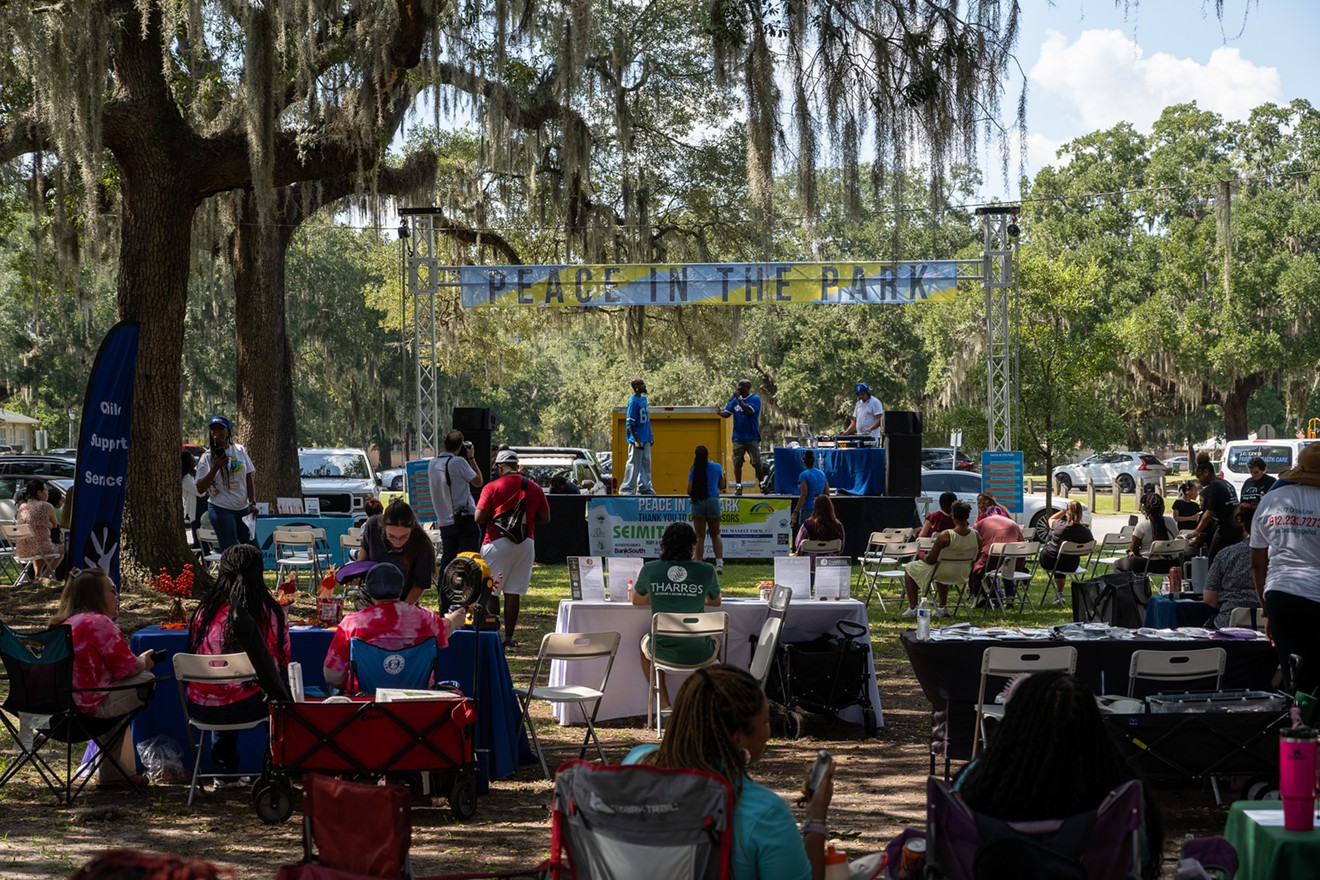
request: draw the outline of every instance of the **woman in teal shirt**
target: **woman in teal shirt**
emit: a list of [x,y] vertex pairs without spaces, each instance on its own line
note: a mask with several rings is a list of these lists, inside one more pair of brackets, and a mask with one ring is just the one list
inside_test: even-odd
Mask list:
[[762,756],[770,736],[769,705],[757,681],[746,671],[726,664],[698,669],[681,688],[661,744],[638,746],[628,755],[623,764],[645,764],[661,768],[703,770],[723,777],[733,789],[735,801],[732,829],[734,835],[732,873],[734,880],[821,880],[824,876],[825,841],[828,833],[825,823],[832,794],[832,770],[806,803],[804,823],[800,831],[785,800],[747,776],[748,768]]
[[721,517],[720,492],[728,488],[725,473],[720,464],[710,461],[707,447],[700,445],[695,448],[693,464],[688,477],[687,492],[691,504],[692,518],[696,537],[693,559],[704,559],[705,534],[709,532],[715,559],[715,570],[717,574],[723,574],[723,542],[719,531]]

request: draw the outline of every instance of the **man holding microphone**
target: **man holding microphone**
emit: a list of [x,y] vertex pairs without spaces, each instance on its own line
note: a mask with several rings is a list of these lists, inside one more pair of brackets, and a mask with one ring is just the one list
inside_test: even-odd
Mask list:
[[761,399],[751,391],[752,386],[749,379],[743,378],[736,383],[736,393],[720,413],[721,418],[733,418],[732,438],[733,446],[733,465],[736,484],[735,495],[740,497],[743,491],[742,472],[744,457],[750,457],[758,486],[762,478],[762,469],[759,451],[760,436],[759,417],[761,410]]

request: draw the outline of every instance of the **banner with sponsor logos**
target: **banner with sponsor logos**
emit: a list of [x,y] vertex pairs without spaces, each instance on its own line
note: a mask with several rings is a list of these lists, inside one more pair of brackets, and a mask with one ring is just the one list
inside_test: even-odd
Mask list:
[[[594,496],[589,500],[587,511],[590,553],[597,556],[639,556],[649,558],[659,558],[661,536],[673,521],[690,521],[690,500],[685,496]],[[765,558],[787,555],[790,545],[789,521],[791,498],[738,497],[724,496],[721,500],[721,521],[720,532],[724,542],[724,559]]]
[[953,301],[958,273],[958,261],[925,261],[921,262],[666,264],[499,266],[463,266],[459,271],[463,307],[470,308],[493,306],[541,307],[672,306],[698,303],[737,306],[778,303],[887,304]]

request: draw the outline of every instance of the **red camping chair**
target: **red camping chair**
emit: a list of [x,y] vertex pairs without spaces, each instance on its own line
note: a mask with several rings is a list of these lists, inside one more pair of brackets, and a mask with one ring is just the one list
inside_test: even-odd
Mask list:
[[376,785],[353,782],[330,776],[310,773],[303,778],[304,841],[304,862],[298,865],[280,867],[276,880],[346,880],[362,878],[393,880],[412,877],[407,858],[411,841],[411,802],[408,788],[396,784]]

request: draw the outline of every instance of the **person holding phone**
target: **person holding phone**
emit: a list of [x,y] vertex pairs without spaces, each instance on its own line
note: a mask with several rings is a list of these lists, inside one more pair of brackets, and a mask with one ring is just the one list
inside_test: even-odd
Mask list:
[[252,537],[245,520],[249,513],[256,515],[254,479],[255,469],[246,449],[232,440],[232,426],[227,418],[217,415],[210,420],[208,427],[210,448],[203,453],[197,465],[196,489],[208,496],[208,513],[221,551],[240,543],[249,543]]
[[759,877],[780,880],[823,880],[825,869],[826,819],[833,792],[833,766],[823,771],[817,787],[805,796],[804,820],[800,830],[787,803],[778,795],[750,778],[749,769],[763,756],[771,733],[769,705],[758,681],[742,668],[724,664],[699,669],[688,678],[677,695],[661,743],[637,746],[622,762],[672,769],[696,769],[717,775],[729,782],[734,794],[732,877],[741,878]]
[[[118,718],[144,705],[153,693],[155,678],[151,673],[155,661],[151,650],[135,656],[114,618],[118,615],[119,593],[107,572],[98,568],[72,570],[64,586],[56,612],[50,620],[50,627],[69,625],[72,634],[74,702],[81,713],[103,719]],[[100,762],[98,785],[104,788],[146,784],[146,778],[133,773],[136,762],[131,736],[122,735],[104,745],[109,755],[113,755],[119,766],[109,759]],[[94,689],[141,685],[137,688],[100,692]],[[123,768],[131,775],[126,778],[119,768]]]

